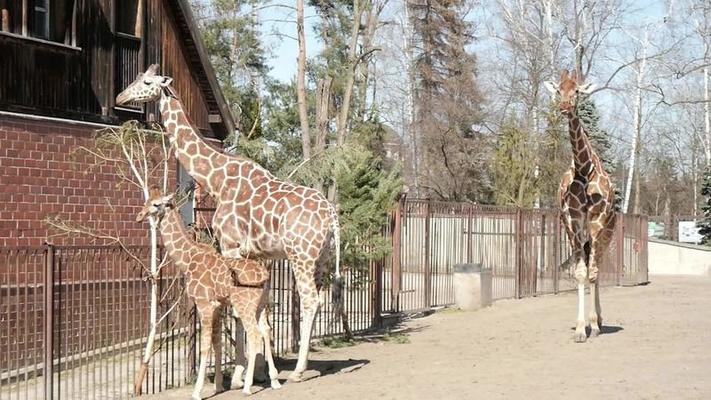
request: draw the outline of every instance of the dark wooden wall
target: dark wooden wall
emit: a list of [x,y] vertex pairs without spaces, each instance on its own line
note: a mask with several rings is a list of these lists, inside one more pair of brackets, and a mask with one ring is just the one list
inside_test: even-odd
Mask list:
[[[122,88],[115,87],[115,58],[114,13],[121,0],[78,0],[79,12],[76,47],[45,43],[0,33],[0,110],[96,122],[115,123],[130,119],[150,119],[147,114],[120,111],[114,108],[114,97]],[[180,94],[192,120],[199,128],[206,131],[210,129],[206,102],[187,59],[169,2],[158,0],[147,0],[144,24],[145,28],[142,49],[141,65],[143,69],[152,63],[161,63],[163,73],[174,78],[174,86]],[[149,114],[156,109],[154,105],[147,108]]]

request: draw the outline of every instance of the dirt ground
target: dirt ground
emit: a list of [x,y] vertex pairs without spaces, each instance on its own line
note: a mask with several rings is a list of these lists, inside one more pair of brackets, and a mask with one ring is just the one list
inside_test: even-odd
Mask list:
[[[690,277],[652,277],[652,283],[641,287],[604,289],[601,295],[605,328],[602,335],[583,344],[573,343],[573,328],[575,324],[576,300],[572,293],[521,300],[498,301],[491,308],[474,312],[443,311],[404,323],[407,339],[400,336],[338,349],[321,349],[311,353],[310,368],[320,371],[321,376],[302,383],[287,383],[278,391],[267,389],[254,394],[252,399],[474,399],[711,399],[711,317],[711,279]],[[145,398],[153,400],[188,399],[192,386]],[[245,397],[239,391],[234,390],[212,397],[217,400]],[[286,377],[294,362],[286,363],[280,376]],[[213,384],[206,384],[204,395],[212,393]],[[346,374],[342,369],[363,366]]]

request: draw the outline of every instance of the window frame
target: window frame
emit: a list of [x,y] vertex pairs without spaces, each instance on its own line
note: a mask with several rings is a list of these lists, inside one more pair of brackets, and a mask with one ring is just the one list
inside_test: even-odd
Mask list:
[[[61,47],[76,50],[82,50],[77,44],[77,29],[80,0],[64,0],[73,6],[70,11],[71,15],[67,19],[68,25],[64,27],[66,33],[64,41],[51,40],[52,32],[52,27],[51,23],[52,15],[52,0],[21,0],[21,3],[17,10],[20,14],[19,23],[20,27],[15,27],[4,30],[0,25],[0,35],[21,39],[43,44]],[[45,36],[38,35],[35,27],[33,26],[38,12],[44,14],[43,23],[43,29]],[[15,20],[13,16],[9,16],[11,21]]]

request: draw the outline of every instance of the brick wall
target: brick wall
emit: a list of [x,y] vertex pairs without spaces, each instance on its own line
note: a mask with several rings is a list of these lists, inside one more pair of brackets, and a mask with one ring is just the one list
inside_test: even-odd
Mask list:
[[[42,245],[51,233],[44,221],[48,215],[57,215],[64,219],[81,223],[94,229],[116,233],[124,239],[126,244],[135,245],[148,244],[147,226],[134,222],[135,215],[143,204],[142,194],[135,188],[127,186],[117,190],[116,184],[119,180],[114,165],[104,165],[90,169],[94,162],[93,156],[71,154],[80,146],[92,147],[95,128],[59,122],[48,122],[0,116],[0,246],[15,246]],[[52,237],[51,241],[58,245],[81,245],[90,244],[89,239],[80,237]],[[171,182],[175,182],[175,170],[171,174]]]

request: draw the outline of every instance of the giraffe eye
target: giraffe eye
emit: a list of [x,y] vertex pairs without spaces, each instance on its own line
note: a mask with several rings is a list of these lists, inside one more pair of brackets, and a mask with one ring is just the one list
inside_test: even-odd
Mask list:
[[142,82],[146,85],[150,85],[152,82],[148,80],[145,80]]

